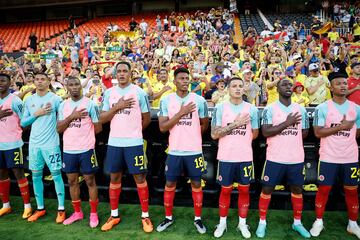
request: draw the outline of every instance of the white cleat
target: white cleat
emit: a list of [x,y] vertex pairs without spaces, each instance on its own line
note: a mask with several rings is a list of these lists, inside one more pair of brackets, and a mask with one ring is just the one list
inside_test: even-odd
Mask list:
[[318,237],[323,229],[324,229],[324,226],[322,222],[317,220],[315,220],[315,222],[313,224],[311,230],[310,228],[310,232],[311,236],[316,237]]
[[216,228],[214,232],[214,237],[218,238],[222,237],[224,233],[227,229],[227,225],[225,224],[218,224],[216,227]]
[[350,234],[355,235],[359,240],[360,238],[360,228],[357,224],[352,226],[351,227],[349,223],[347,227],[347,232]]
[[251,238],[251,234],[249,230],[249,226],[245,224],[241,224],[239,223],[237,227],[237,229],[241,232],[242,236],[246,239]]

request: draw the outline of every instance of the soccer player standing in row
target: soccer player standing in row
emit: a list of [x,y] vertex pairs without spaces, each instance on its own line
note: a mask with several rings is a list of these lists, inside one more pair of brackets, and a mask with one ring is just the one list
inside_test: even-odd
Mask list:
[[349,220],[347,230],[351,234],[355,234],[360,240],[360,229],[357,223],[359,207],[358,192],[357,190],[359,182],[358,147],[356,139],[360,132],[360,109],[358,105],[346,99],[347,89],[347,83],[346,76],[340,73],[330,73],[329,78],[331,85],[330,89],[334,97],[320,105],[316,108],[313,126],[316,137],[320,138],[320,144],[318,174],[319,189],[316,195],[315,206],[316,219],[310,231],[311,235],[317,237],[324,228],[323,223],[323,216],[331,187],[335,184],[336,180],[339,176],[344,188],[346,202]]
[[144,232],[153,232],[153,226],[148,213],[149,197],[148,187],[146,179],[147,165],[143,147],[144,142],[142,132],[150,123],[150,112],[148,96],[142,89],[131,83],[131,65],[127,62],[118,62],[115,67],[115,72],[119,85],[108,89],[105,93],[102,112],[100,118],[102,123],[111,121],[110,126],[110,132],[105,163],[105,170],[110,173],[111,180],[109,189],[109,193],[111,209],[111,215],[107,222],[100,228],[104,231],[110,230],[120,222],[118,211],[118,207],[121,188],[122,173],[127,168],[130,174],[132,174],[136,183],[142,211],[142,223]]
[[64,185],[61,173],[62,164],[59,137],[56,128],[56,123],[57,113],[61,100],[57,95],[49,91],[50,81],[46,73],[36,73],[34,82],[36,89],[36,93],[33,95],[27,98],[24,104],[24,113],[20,123],[24,127],[31,125],[31,128],[29,144],[29,168],[32,172],[33,186],[37,205],[37,209],[32,216],[28,218],[28,221],[32,222],[45,215],[46,214],[43,193],[44,189],[42,177],[43,177],[43,170],[45,162],[51,173],[54,182],[58,200],[58,212],[56,220],[57,223],[62,223],[65,219],[64,201],[65,197]]
[[177,89],[176,93],[169,94],[160,101],[159,126],[161,132],[170,132],[169,141],[169,150],[165,168],[166,180],[164,195],[165,219],[157,226],[157,231],[161,232],[173,224],[174,220],[172,214],[173,204],[177,180],[181,176],[183,172],[186,172],[191,181],[192,195],[195,215],[194,224],[197,230],[201,235],[207,231],[201,219],[201,215],[203,199],[203,194],[201,184],[201,176],[206,170],[206,163],[204,160],[202,152],[202,134],[208,127],[208,114],[207,105],[205,99],[193,93],[189,93],[188,88],[190,82],[189,75],[189,71],[185,68],[179,68],[174,71],[174,83]]
[[59,133],[63,133],[63,170],[67,175],[74,213],[62,223],[65,225],[69,225],[76,221],[83,220],[83,213],[81,209],[81,205],[79,180],[79,172],[83,175],[89,190],[89,201],[91,210],[89,226],[94,228],[98,225],[99,221],[97,213],[98,197],[98,192],[95,179],[95,174],[98,170],[98,165],[95,150],[95,133],[101,132],[101,124],[99,124],[99,113],[97,105],[89,99],[83,96],[81,83],[78,78],[70,77],[67,82],[67,89],[71,98],[61,103],[59,110],[57,129]]
[[279,94],[279,100],[264,109],[262,120],[262,133],[267,139],[266,161],[263,170],[261,181],[263,186],[259,201],[259,209],[260,221],[256,233],[257,237],[262,238],[265,236],[266,226],[266,216],[272,193],[276,185],[281,183],[282,180],[286,175],[287,183],[290,187],[292,204],[294,217],[294,221],[292,228],[302,236],[306,238],[310,238],[310,234],[302,225],[301,220],[303,205],[302,186],[304,182],[304,157],[303,138],[307,137],[309,125],[306,109],[298,104],[291,102],[292,88],[293,86],[290,80],[284,79],[278,82],[277,87]]
[[259,126],[258,110],[255,106],[243,101],[242,97],[244,93],[243,82],[240,78],[232,78],[228,83],[228,89],[231,101],[220,104],[216,106],[212,121],[212,130],[211,134],[213,139],[219,139],[219,145],[217,159],[219,160],[217,181],[221,186],[221,191],[219,201],[219,210],[220,220],[213,235],[218,238],[222,236],[227,227],[226,221],[231,199],[231,193],[233,188],[232,184],[235,182],[239,183],[238,188],[239,195],[238,198],[238,209],[239,221],[238,228],[244,238],[250,238],[251,234],[246,223],[250,200],[249,189],[250,184],[254,179],[252,140],[258,136]]
[[11,168],[17,180],[24,203],[24,212],[22,217],[25,219],[31,216],[32,211],[30,201],[30,195],[27,178],[24,176],[22,146],[23,146],[22,135],[22,130],[20,124],[20,118],[22,114],[23,104],[19,98],[8,91],[11,84],[11,79],[9,75],[0,73],[0,197],[3,202],[3,206],[0,210],[0,217],[11,212],[11,208],[9,200],[10,182],[8,171]]

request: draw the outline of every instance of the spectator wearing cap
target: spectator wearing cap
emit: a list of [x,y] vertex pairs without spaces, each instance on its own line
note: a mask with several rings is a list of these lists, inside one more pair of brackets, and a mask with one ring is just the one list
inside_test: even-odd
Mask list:
[[261,89],[260,88],[257,84],[258,83],[253,82],[252,80],[254,76],[253,72],[249,69],[245,69],[242,73],[243,78],[244,82],[244,86],[245,94],[247,98],[247,102],[258,105],[258,95]]
[[351,65],[352,74],[351,75],[348,79],[347,81],[348,85],[348,91],[349,89],[347,96],[348,100],[349,100],[356,103],[356,104],[360,105],[360,62],[356,62]]
[[306,79],[305,83],[305,87],[307,92],[309,96],[309,106],[316,106],[326,101],[328,96],[328,91],[329,91],[328,87],[330,86],[329,81],[325,76],[321,75],[319,70],[319,66],[317,63],[313,63],[309,65],[309,70],[310,76]]
[[224,75],[223,73],[224,67],[223,63],[220,63],[215,66],[215,75],[211,77],[211,83],[210,87],[213,88],[215,84],[216,84],[219,79],[224,79]]
[[309,103],[309,99],[305,91],[304,92],[304,87],[302,83],[300,82],[296,82],[294,85],[293,90],[294,94],[293,92],[292,98],[292,102],[297,103],[304,107],[307,107]]

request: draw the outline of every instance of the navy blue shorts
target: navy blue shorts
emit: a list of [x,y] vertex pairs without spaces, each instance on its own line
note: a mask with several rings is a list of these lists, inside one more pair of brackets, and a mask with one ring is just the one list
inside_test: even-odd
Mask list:
[[63,164],[62,168],[65,173],[79,173],[79,172],[85,175],[93,174],[97,172],[99,168],[96,155],[95,150],[91,149],[86,152],[77,154],[63,153]]
[[254,181],[254,173],[253,162],[225,162],[219,161],[218,163],[218,167],[217,182],[222,186],[229,186],[233,184],[234,182],[238,183],[242,185],[248,185],[252,182]]
[[319,161],[318,170],[318,183],[321,185],[334,185],[339,176],[339,181],[344,185],[353,186],[357,186],[359,183],[359,177],[360,171],[358,162],[354,163],[338,164]]
[[144,149],[142,144],[138,146],[126,147],[120,147],[108,146],[107,151],[105,163],[105,171],[111,173],[115,173],[122,172],[128,169],[129,174],[141,174],[147,172],[147,160],[144,154]]
[[275,186],[282,183],[283,178],[286,176],[287,185],[294,186],[301,186],[304,184],[305,176],[305,172],[304,163],[292,164],[287,164],[277,163],[272,161],[266,160],[263,170],[261,180],[261,184],[268,186]]
[[194,181],[201,181],[201,176],[206,173],[206,163],[202,154],[191,155],[187,156],[177,156],[169,154],[166,160],[165,172],[166,176],[166,180],[170,182],[176,182],[180,176],[185,172],[189,178]]
[[0,169],[11,168],[22,168],[24,167],[24,163],[23,158],[22,148],[17,148],[15,149],[0,151]]

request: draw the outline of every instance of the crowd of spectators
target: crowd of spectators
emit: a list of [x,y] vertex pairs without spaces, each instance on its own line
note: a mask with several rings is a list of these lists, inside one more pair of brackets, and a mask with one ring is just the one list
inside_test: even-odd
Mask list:
[[[34,93],[33,77],[36,72],[46,72],[51,80],[51,89],[63,98],[67,98],[66,81],[69,76],[80,78],[83,86],[85,95],[101,105],[104,91],[117,84],[113,67],[116,62],[125,60],[131,62],[133,83],[147,91],[153,108],[159,107],[160,98],[177,90],[173,82],[173,71],[179,67],[187,67],[191,74],[191,83],[188,90],[204,97],[210,106],[227,100],[229,96],[226,90],[226,83],[232,76],[237,76],[244,80],[245,100],[258,106],[265,106],[277,100],[278,96],[276,88],[280,79],[287,78],[293,82],[294,88],[293,100],[304,106],[315,106],[330,98],[328,74],[334,71],[348,74],[350,83],[349,98],[360,103],[359,90],[360,76],[359,49],[353,38],[338,34],[335,28],[326,34],[306,36],[304,26],[295,22],[288,26],[282,26],[281,21],[276,21],[273,31],[266,28],[259,34],[252,26],[244,33],[241,46],[235,42],[234,16],[228,9],[216,8],[206,12],[198,11],[194,13],[172,13],[167,16],[158,16],[153,19],[155,27],[143,19],[134,17],[129,23],[128,29],[123,29],[111,22],[102,36],[88,32],[83,35],[75,28],[62,35],[59,41],[53,46],[43,41],[29,47],[22,63],[18,63],[13,59],[4,55],[0,62],[0,71],[5,71],[11,74],[13,81],[12,91],[16,92],[23,99]],[[357,22],[353,26],[356,31]],[[313,23],[318,23],[316,17]]]

